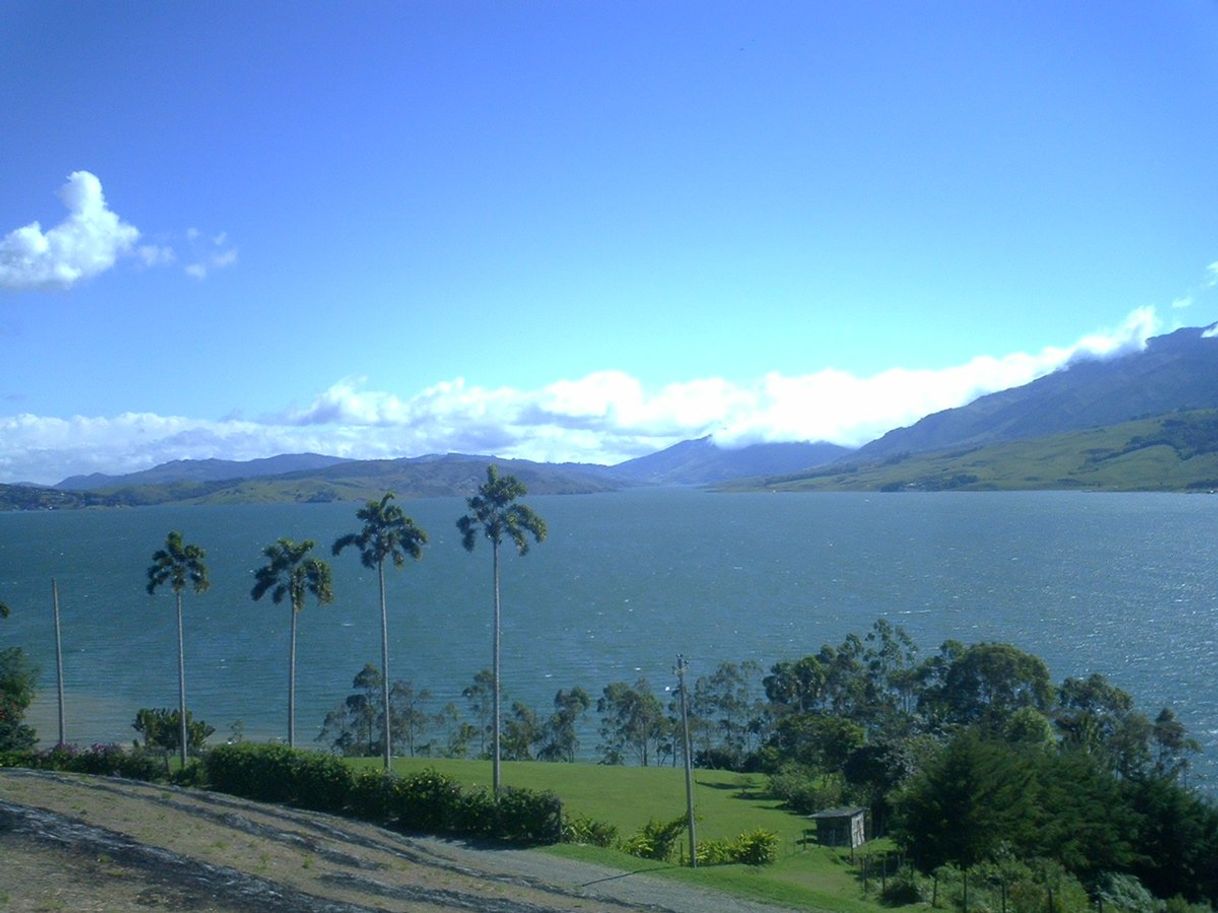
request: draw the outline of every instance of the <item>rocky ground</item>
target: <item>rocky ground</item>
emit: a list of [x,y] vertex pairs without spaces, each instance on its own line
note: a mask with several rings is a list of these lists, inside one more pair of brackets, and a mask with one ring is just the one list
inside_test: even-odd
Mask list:
[[476,913],[545,913],[570,910],[585,913],[630,913],[636,911],[775,913],[776,909],[650,876],[562,859],[540,851],[478,848],[455,842],[410,837],[346,819],[249,802],[224,795],[119,780],[23,770],[0,770],[0,911],[197,911],[203,913],[361,913],[365,911],[472,911]]

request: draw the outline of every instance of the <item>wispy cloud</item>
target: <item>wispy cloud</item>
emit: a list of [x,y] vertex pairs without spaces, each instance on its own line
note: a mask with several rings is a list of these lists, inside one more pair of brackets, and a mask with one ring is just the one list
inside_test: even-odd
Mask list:
[[203,280],[212,272],[232,266],[237,262],[238,256],[237,248],[230,244],[227,233],[223,231],[211,236],[206,236],[196,228],[189,228],[185,234],[190,248],[189,261],[184,268],[184,273],[197,280]]
[[130,472],[178,458],[251,459],[286,452],[313,451],[353,458],[383,458],[455,451],[542,460],[614,463],[708,433],[727,446],[766,441],[828,441],[855,446],[934,411],[960,406],[983,394],[1020,385],[1083,359],[1108,357],[1141,347],[1160,326],[1153,308],[1133,311],[1120,326],[1084,337],[1072,345],[998,356],[980,356],[942,370],[896,368],[866,377],[830,369],[799,376],[770,374],[745,385],[711,377],[650,388],[625,372],[609,371],[556,381],[537,390],[471,385],[460,379],[445,381],[408,396],[367,388],[364,378],[343,378],[313,398],[306,407],[257,420],[238,418],[216,421],[140,413],[103,417],[48,418],[25,414],[0,419],[0,480],[54,482],[72,474]]
[[0,239],[0,287],[16,290],[58,288],[66,289],[81,281],[113,268],[118,257],[131,251],[141,234],[136,227],[125,222],[107,206],[99,178],[87,171],[77,171],[70,174],[58,195],[69,213],[63,221],[44,232],[37,221],[12,231]]

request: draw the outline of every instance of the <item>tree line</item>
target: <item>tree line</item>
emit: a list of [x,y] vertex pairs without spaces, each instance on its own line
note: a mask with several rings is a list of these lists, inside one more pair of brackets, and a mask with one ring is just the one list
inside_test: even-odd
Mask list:
[[[512,475],[501,476],[493,464],[487,467],[486,480],[467,501],[468,512],[456,520],[464,548],[472,553],[480,537],[490,541],[493,561],[493,636],[491,698],[493,716],[498,723],[500,696],[500,546],[508,540],[521,556],[529,552],[529,538],[541,543],[548,532],[543,518],[517,499],[527,493],[524,485]],[[169,531],[164,547],[155,550],[145,578],[149,596],[166,587],[174,594],[177,624],[178,704],[177,712],[141,710],[134,726],[145,738],[163,746],[173,743],[180,753],[180,763],[185,767],[191,745],[197,745],[203,728],[193,727],[187,704],[183,611],[183,596],[189,590],[202,595],[211,586],[204,548],[186,541],[179,531]],[[369,501],[355,513],[361,529],[338,537],[330,548],[334,557],[353,547],[365,567],[376,570],[379,588],[381,631],[381,662],[376,678],[381,689],[380,707],[391,706],[388,618],[385,584],[386,562],[400,569],[408,558],[419,559],[428,534],[396,505],[391,491],[377,501]],[[282,538],[262,550],[266,563],[256,570],[251,598],[258,601],[269,593],[274,604],[287,602],[290,608],[287,715],[287,740],[290,748],[296,745],[295,707],[296,635],[298,617],[310,595],[321,605],[333,600],[332,572],[327,562],[311,553],[317,543]],[[32,698],[38,671],[19,648],[9,648],[0,655],[0,751],[26,749],[37,741],[33,731],[21,721]],[[381,712],[377,719],[381,730],[379,743],[386,771],[390,768],[393,748],[398,741],[392,731],[396,714]],[[499,726],[493,735],[494,791],[499,792]],[[0,601],[0,617],[8,617],[9,607]]]

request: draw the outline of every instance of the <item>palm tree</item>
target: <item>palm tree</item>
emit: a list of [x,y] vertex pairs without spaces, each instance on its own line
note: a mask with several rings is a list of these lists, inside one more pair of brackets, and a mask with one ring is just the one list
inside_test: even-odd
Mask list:
[[383,732],[383,753],[385,770],[389,770],[391,764],[390,699],[390,681],[388,663],[388,629],[385,593],[384,561],[391,558],[395,567],[404,565],[406,554],[416,559],[421,558],[421,546],[427,542],[426,533],[404,514],[400,507],[390,503],[395,494],[389,492],[379,501],[369,501],[356,515],[364,524],[360,532],[344,535],[333,543],[332,552],[336,556],[346,547],[354,545],[360,552],[361,561],[365,567],[377,570],[380,596],[382,645],[382,665],[381,670],[384,719]]
[[494,601],[492,685],[493,721],[492,735],[493,791],[498,796],[500,785],[500,636],[501,627],[499,547],[505,535],[512,540],[521,556],[527,554],[529,547],[526,534],[531,534],[538,543],[544,540],[547,530],[544,520],[525,504],[515,503],[517,498],[527,493],[524,484],[511,475],[500,477],[494,464],[487,466],[487,480],[467,502],[470,512],[457,521],[466,551],[473,551],[479,529],[491,541],[493,557],[493,591]]
[[205,554],[204,550],[195,545],[184,544],[180,533],[172,530],[167,537],[165,548],[157,550],[152,557],[153,562],[147,572],[147,592],[152,595],[161,584],[169,583],[175,595],[177,615],[179,687],[180,753],[182,766],[186,766],[188,744],[184,665],[182,595],[189,582],[196,593],[203,594],[209,587],[206,567],[203,561]]
[[330,603],[333,598],[331,570],[326,562],[315,557],[306,557],[315,544],[311,539],[298,544],[287,538],[280,538],[277,542],[266,547],[262,552],[269,562],[255,572],[255,584],[251,592],[252,599],[258,600],[269,591],[275,604],[280,604],[287,597],[291,606],[288,713],[288,743],[290,748],[295,748],[295,686],[297,615],[303,609],[306,597],[311,592],[320,604]]

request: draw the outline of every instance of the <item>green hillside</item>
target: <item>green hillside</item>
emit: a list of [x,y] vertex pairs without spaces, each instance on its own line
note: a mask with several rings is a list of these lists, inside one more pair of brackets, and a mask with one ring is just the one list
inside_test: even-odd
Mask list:
[[841,491],[1050,490],[1137,491],[1206,491],[1218,489],[1218,409],[1171,414],[1099,428],[985,446],[959,447],[928,453],[896,454],[874,462],[845,462],[806,473],[753,480],[724,488],[734,490]]

